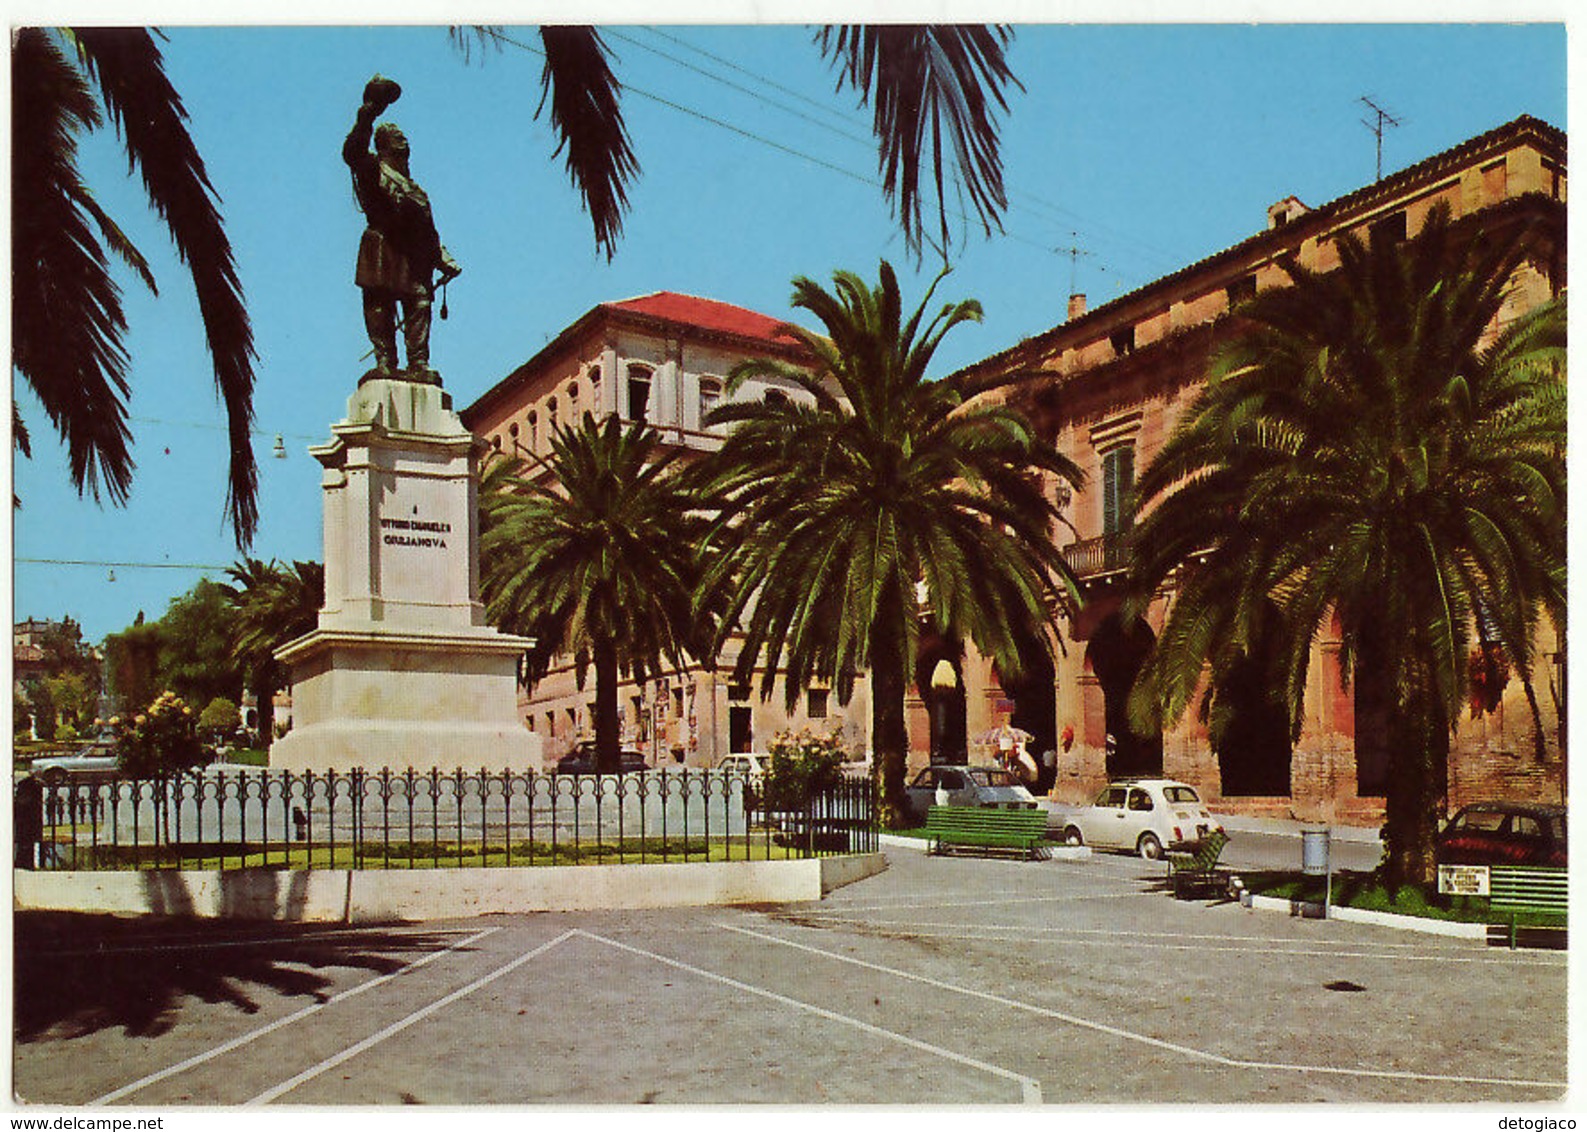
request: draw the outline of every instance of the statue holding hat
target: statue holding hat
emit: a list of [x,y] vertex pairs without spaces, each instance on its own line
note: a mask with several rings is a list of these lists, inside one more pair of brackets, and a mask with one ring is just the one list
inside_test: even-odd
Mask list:
[[[362,291],[365,322],[376,364],[360,378],[360,384],[378,377],[440,385],[440,375],[428,364],[431,311],[435,289],[462,271],[439,241],[427,196],[410,174],[408,140],[394,123],[374,124],[377,117],[402,94],[398,83],[377,74],[365,86],[363,100],[343,147],[343,157],[352,172],[355,195],[367,222],[359,249],[354,280]],[[398,366],[396,338],[399,325],[405,340],[407,368]]]

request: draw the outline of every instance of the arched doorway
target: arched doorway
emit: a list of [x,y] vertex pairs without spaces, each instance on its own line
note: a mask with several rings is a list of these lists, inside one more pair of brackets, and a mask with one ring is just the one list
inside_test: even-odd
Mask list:
[[1116,612],[1103,619],[1092,637],[1087,650],[1087,659],[1103,693],[1106,734],[1106,770],[1109,777],[1162,775],[1163,749],[1161,731],[1138,735],[1130,727],[1127,708],[1128,697],[1143,664],[1155,641],[1154,634],[1143,620],[1136,617],[1126,624]]
[[1052,660],[1045,649],[1033,642],[1021,650],[1022,673],[1017,677],[1010,677],[998,672],[998,678],[1005,695],[1012,703],[1009,725],[1030,733],[1029,750],[1040,768],[1033,790],[1043,794],[1051,789],[1056,775],[1057,728],[1056,675]]
[[1244,657],[1219,693],[1228,718],[1213,741],[1220,772],[1221,792],[1224,797],[1249,796],[1286,796],[1290,794],[1292,750],[1288,715],[1282,703],[1275,699],[1268,674],[1271,670],[1267,658],[1276,646],[1275,634],[1265,634],[1263,655]]
[[916,686],[928,711],[930,762],[966,765],[968,758],[967,707],[961,664],[962,645],[933,634],[921,641],[915,672]]

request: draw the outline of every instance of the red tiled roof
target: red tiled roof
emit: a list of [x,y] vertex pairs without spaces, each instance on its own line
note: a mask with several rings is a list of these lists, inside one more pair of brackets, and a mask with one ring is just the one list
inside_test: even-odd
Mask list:
[[786,321],[772,318],[754,311],[723,302],[661,290],[648,295],[601,305],[609,309],[633,313],[720,333],[726,333],[768,341],[789,342],[788,337],[778,334],[778,329]]

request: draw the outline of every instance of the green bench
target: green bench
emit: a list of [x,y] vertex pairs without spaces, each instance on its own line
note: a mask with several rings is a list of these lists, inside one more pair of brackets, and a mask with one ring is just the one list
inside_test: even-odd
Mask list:
[[1181,899],[1193,895],[1226,895],[1232,878],[1231,869],[1218,866],[1217,862],[1230,838],[1221,830],[1216,830],[1205,839],[1194,853],[1174,852],[1167,855],[1168,877],[1175,899]]
[[1037,856],[1046,833],[1046,813],[1036,808],[1010,809],[988,807],[932,805],[928,810],[925,829],[928,840],[928,852],[940,853],[955,845],[989,849],[1015,849],[1030,857]]
[[1566,868],[1552,867],[1494,866],[1490,869],[1489,905],[1491,910],[1510,913],[1509,944],[1513,950],[1517,942],[1517,919],[1520,912],[1529,911],[1551,912],[1566,915],[1568,907],[1568,874]]

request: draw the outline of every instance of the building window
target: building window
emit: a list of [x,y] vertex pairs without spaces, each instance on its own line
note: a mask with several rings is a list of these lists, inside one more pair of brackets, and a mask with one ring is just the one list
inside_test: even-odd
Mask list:
[[1401,242],[1407,238],[1407,223],[1405,211],[1401,210],[1372,223],[1369,228],[1370,242],[1375,243],[1380,241]]
[[828,691],[824,689],[810,689],[807,693],[807,716],[811,719],[826,719],[828,712]]
[[751,686],[747,683],[733,683],[728,686],[728,697],[730,701],[741,702],[747,702],[751,695]]
[[647,368],[635,365],[628,368],[627,375],[628,410],[627,418],[632,421],[639,422],[648,421],[648,408],[651,389],[651,373]]
[[1109,338],[1115,357],[1122,357],[1132,352],[1135,348],[1135,329],[1133,325],[1113,332]]
[[707,415],[717,408],[722,398],[722,384],[714,379],[702,379],[700,383],[700,427],[705,429]]
[[499,434],[492,436],[492,446],[495,451],[500,452],[502,445],[501,436]]
[[1227,285],[1226,290],[1229,306],[1232,308],[1256,296],[1257,291],[1257,282],[1256,275],[1252,273],[1235,280]]
[[558,426],[558,405],[557,398],[552,397],[548,399],[546,407],[547,413],[547,426],[548,434],[555,431]]
[[1130,530],[1133,517],[1133,489],[1134,445],[1127,444],[1107,452],[1103,457],[1103,536],[1117,536]]

